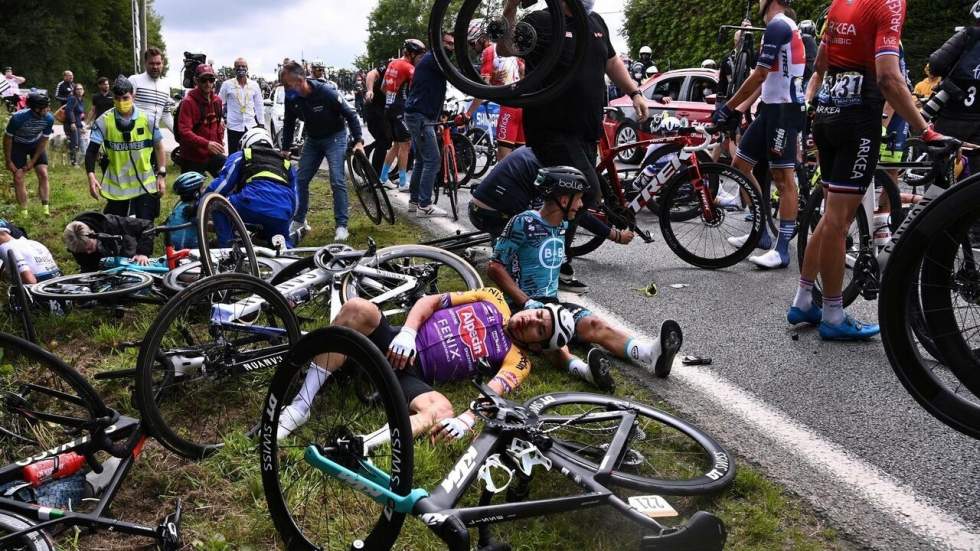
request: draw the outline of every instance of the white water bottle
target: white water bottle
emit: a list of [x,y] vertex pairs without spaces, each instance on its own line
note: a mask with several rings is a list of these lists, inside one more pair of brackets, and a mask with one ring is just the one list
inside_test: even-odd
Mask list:
[[658,167],[656,163],[652,163],[643,168],[643,169],[633,182],[634,189],[638,191],[644,189],[651,180],[656,176]]
[[883,247],[888,244],[892,236],[890,226],[891,220],[890,213],[873,214],[873,223],[872,223],[874,243],[876,247]]

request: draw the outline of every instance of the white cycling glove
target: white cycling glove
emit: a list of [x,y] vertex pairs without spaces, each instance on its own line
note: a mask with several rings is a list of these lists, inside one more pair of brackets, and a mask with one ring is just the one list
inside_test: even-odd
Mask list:
[[393,340],[389,346],[390,353],[396,356],[404,356],[410,364],[416,353],[416,340],[417,332],[409,327],[403,327],[396,337]]
[[440,423],[443,427],[444,432],[450,436],[453,440],[459,440],[468,434],[472,429],[475,424],[475,419],[466,413],[456,417],[443,419]]

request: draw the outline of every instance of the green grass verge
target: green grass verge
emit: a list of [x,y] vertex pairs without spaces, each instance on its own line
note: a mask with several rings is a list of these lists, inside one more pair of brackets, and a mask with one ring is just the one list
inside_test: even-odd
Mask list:
[[[242,435],[229,439],[223,451],[203,462],[184,461],[151,442],[130,474],[112,509],[123,519],[154,525],[181,499],[185,503],[184,539],[194,550],[272,549],[280,545],[266,508],[254,443]],[[729,529],[728,548],[739,550],[806,549],[841,549],[850,547],[800,500],[765,478],[760,471],[740,461],[734,485],[716,497],[671,499],[682,515],[701,509],[720,515]],[[89,377],[101,371],[133,367],[138,351],[124,343],[144,337],[157,308],[143,305],[116,312],[99,309],[76,311],[65,317],[37,316],[38,331],[47,346]],[[633,549],[640,535],[635,527],[610,509],[598,509],[500,525],[495,533],[518,549]],[[32,199],[31,216],[25,220],[16,218],[10,173],[0,173],[0,216],[10,217],[27,227],[32,237],[48,244],[66,273],[78,270],[61,243],[60,233],[67,221],[82,210],[100,208],[88,195],[83,171],[64,166],[56,153],[51,168],[52,216],[42,217],[36,198],[36,186],[31,176]],[[416,486],[432,488],[449,471],[466,444],[435,447],[420,441],[416,446]],[[350,225],[353,246],[364,246],[370,235],[381,245],[418,242],[423,232],[402,221],[394,225],[373,226],[360,212],[355,212]],[[529,381],[514,397],[522,400],[543,393],[567,390],[590,391],[589,387],[539,360]],[[306,243],[327,243],[333,235],[328,183],[318,176],[311,189],[310,222],[314,231]],[[130,549],[135,542],[117,535],[67,535],[59,542],[67,549]],[[397,549],[438,549],[443,547],[420,521],[407,519]],[[96,385],[111,406],[134,415],[131,383],[116,381]],[[532,496],[556,495],[576,489],[555,473],[537,475],[532,484]],[[666,408],[657,397],[617,371],[618,394]],[[469,384],[456,384],[444,389],[452,402],[462,409],[475,395]],[[17,327],[5,312],[0,317],[0,329],[8,331]],[[168,212],[175,199],[169,196],[162,211]],[[476,493],[471,491],[466,503],[475,503]],[[320,505],[330,512],[330,502]]]

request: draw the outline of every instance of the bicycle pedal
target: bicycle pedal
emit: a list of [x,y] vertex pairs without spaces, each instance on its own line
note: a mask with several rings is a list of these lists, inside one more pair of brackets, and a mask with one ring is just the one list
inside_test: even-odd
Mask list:
[[182,543],[180,533],[180,528],[182,513],[182,502],[178,499],[174,512],[168,515],[157,529],[157,533],[161,542],[161,546],[164,551],[176,551],[182,548]]

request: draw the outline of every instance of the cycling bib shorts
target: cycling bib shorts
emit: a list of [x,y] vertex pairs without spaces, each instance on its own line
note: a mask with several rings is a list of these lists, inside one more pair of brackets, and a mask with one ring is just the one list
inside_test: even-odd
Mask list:
[[500,108],[496,131],[496,139],[502,145],[509,147],[513,149],[525,143],[523,124],[523,110],[520,108],[501,106]]
[[771,168],[776,169],[794,168],[797,158],[799,135],[803,127],[805,113],[803,105],[794,103],[784,103],[780,104],[760,104],[757,111],[757,116],[741,138],[736,155],[754,167],[760,160],[768,159]]
[[411,141],[411,135],[404,117],[404,111],[400,108],[388,108],[385,113],[386,131],[387,129],[389,141],[396,143],[404,143]]
[[823,186],[829,191],[850,194],[863,194],[872,181],[879,158],[882,134],[880,116],[871,114],[861,120],[854,115],[848,124],[818,120],[814,123],[813,134],[819,153],[819,160]]

